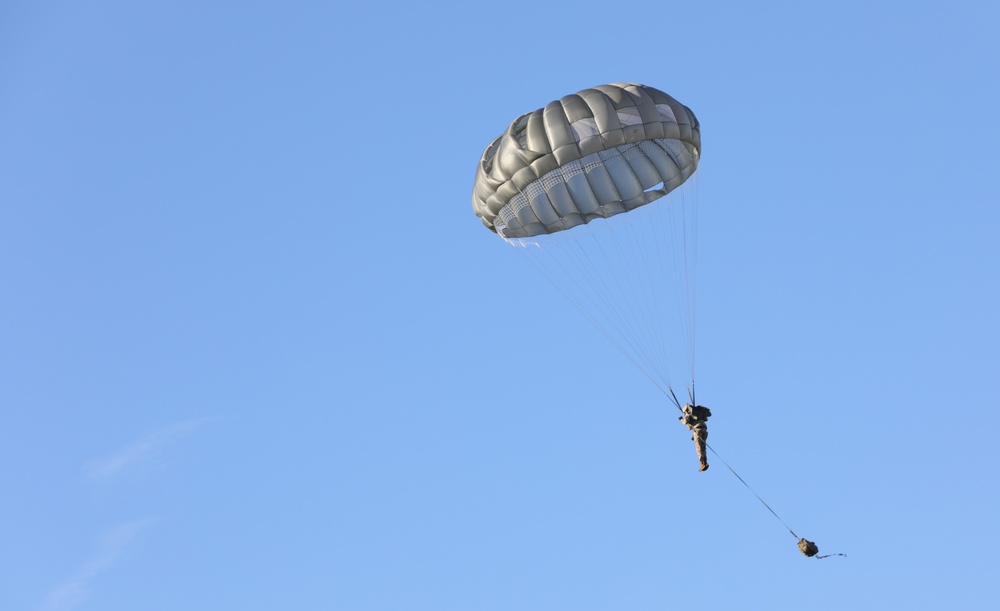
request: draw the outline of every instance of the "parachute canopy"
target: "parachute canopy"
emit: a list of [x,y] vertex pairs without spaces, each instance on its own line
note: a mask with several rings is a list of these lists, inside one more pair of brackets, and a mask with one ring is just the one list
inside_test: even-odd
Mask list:
[[472,200],[474,210],[486,227],[506,238],[523,238],[553,233],[629,211],[659,199],[686,181],[698,167],[701,146],[699,124],[692,111],[664,92],[635,83],[616,83],[590,88],[549,103],[546,107],[520,116],[485,149],[477,169]]

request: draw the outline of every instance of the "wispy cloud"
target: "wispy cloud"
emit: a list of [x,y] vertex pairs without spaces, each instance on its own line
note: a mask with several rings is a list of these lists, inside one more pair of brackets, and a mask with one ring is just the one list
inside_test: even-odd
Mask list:
[[181,422],[167,428],[148,434],[108,457],[91,461],[84,465],[84,472],[89,478],[97,480],[105,480],[119,473],[161,450],[182,436],[204,425],[209,419],[198,419]]
[[76,572],[73,577],[52,591],[43,610],[48,611],[69,611],[81,603],[86,597],[88,585],[93,579],[113,565],[127,546],[141,530],[154,521],[153,517],[123,524],[106,533],[102,538],[98,551]]

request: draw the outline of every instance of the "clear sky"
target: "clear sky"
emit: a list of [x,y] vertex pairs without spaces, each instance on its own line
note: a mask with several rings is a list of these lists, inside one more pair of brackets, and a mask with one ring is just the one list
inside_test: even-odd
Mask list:
[[[551,2],[457,3],[3,0],[0,11],[0,609],[15,611],[191,611],[305,609],[432,611],[707,609],[990,609],[996,604],[997,429],[1000,118],[1000,5],[988,2]],[[581,88],[630,80],[663,89],[693,109],[702,124],[697,305],[697,395],[713,412],[710,442],[796,533],[848,558],[806,559],[787,530],[721,464],[697,474],[691,441],[663,396],[512,249],[482,227],[470,208],[473,176],[481,151],[514,117]],[[518,320],[516,337],[497,331],[501,319]]]

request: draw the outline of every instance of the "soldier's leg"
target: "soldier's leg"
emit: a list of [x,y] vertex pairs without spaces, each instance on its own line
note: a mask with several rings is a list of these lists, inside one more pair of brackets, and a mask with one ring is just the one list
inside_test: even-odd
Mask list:
[[707,444],[707,428],[703,423],[694,428],[694,439],[696,447],[696,451],[700,465],[699,471],[703,471],[707,470],[709,466],[707,460],[706,446]]

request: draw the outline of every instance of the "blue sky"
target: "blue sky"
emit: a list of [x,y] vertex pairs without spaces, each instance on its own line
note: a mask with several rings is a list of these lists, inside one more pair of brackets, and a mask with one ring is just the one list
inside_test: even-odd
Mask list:
[[[538,610],[799,608],[988,609],[995,600],[996,488],[999,245],[997,28],[1000,9],[986,2],[799,2],[406,4],[302,2],[7,2],[0,5],[0,368],[1,609],[32,611],[164,609]],[[484,147],[517,115],[586,87],[614,81],[638,81],[665,90],[693,109],[702,124],[703,156],[699,174],[698,395],[714,412],[710,442],[797,533],[848,557],[815,561],[800,556],[788,531],[723,467],[697,474],[689,437],[658,390],[580,317],[543,278],[475,219],[470,200],[474,168]],[[496,332],[501,318],[519,319],[518,338]]]

